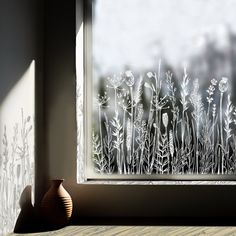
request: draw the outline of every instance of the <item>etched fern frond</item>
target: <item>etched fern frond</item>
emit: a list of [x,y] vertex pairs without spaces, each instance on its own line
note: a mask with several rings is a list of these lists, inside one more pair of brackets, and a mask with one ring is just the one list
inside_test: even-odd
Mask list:
[[98,135],[97,135],[93,133],[92,139],[93,147],[93,154],[96,155],[100,155],[101,153],[101,146],[100,141]]
[[116,113],[111,122],[111,123],[113,127],[112,135],[114,136],[113,143],[114,147],[117,151],[116,160],[119,173],[122,174],[123,172],[122,167],[123,169],[124,156],[121,156],[121,146],[124,141],[124,136],[123,129],[118,116],[118,115],[117,111]]
[[95,165],[95,171],[98,173],[104,173],[106,168],[107,163],[105,158],[101,154],[101,141],[99,140],[99,136],[93,133],[92,139],[93,149],[93,161]]
[[153,134],[149,132],[148,134],[148,138],[146,139],[145,148],[144,161],[146,165],[145,170],[145,174],[152,174],[153,170],[153,157],[154,159],[153,153],[153,149],[152,149],[154,142],[154,136]]
[[167,134],[165,133],[162,135],[160,135],[160,140],[158,144],[157,154],[157,158],[155,162],[155,166],[157,173],[164,174],[170,173],[169,172],[168,166],[169,162],[169,159],[168,144]]
[[122,131],[123,129],[118,116],[118,113],[116,113],[116,114],[111,122],[111,125],[112,123],[114,130],[113,128],[112,135],[117,139],[113,140],[113,143],[115,148],[120,150],[120,146],[123,142],[124,141],[123,138],[123,131]]

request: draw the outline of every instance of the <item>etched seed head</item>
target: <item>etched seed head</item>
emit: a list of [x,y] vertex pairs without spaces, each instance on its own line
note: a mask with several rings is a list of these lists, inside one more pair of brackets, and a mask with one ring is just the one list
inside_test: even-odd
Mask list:
[[206,90],[209,95],[213,95],[214,94],[215,88],[213,85],[210,85],[208,89]]
[[215,86],[217,85],[217,81],[214,77],[211,81],[211,83],[214,87]]
[[212,116],[215,117],[216,115],[216,104],[213,104],[212,111]]
[[222,78],[219,83],[219,89],[221,93],[223,93],[227,91],[228,87],[228,78],[226,77],[222,77]]
[[165,128],[167,128],[168,124],[168,114],[167,113],[163,113],[162,117],[162,121]]
[[125,76],[126,78],[125,83],[128,85],[126,86],[132,87],[134,84],[134,77],[132,71],[129,70],[125,72]]
[[119,76],[115,74],[111,77],[108,77],[107,79],[110,83],[112,87],[112,88],[117,89],[120,85],[121,87],[122,82],[123,84],[123,80],[122,76]]
[[99,106],[104,106],[110,99],[107,95],[106,91],[104,94],[105,95],[102,95],[98,94],[97,98],[97,102]]
[[155,74],[152,72],[148,72],[147,75],[148,79],[149,77],[150,79],[155,77]]
[[137,121],[140,122],[141,122],[144,111],[143,109],[143,105],[141,104],[139,104],[137,108]]

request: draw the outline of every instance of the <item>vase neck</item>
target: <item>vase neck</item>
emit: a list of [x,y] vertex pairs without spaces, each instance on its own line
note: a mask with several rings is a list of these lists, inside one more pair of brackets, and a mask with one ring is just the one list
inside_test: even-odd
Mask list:
[[56,180],[52,180],[52,186],[57,188],[58,187],[61,185],[64,180],[62,179],[54,179]]

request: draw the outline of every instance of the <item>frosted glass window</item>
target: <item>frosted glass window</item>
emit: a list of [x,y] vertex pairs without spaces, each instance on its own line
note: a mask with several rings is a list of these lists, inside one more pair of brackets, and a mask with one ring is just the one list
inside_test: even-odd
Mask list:
[[152,178],[156,179],[174,176],[214,176],[218,178],[222,176],[233,176],[236,171],[236,98],[235,91],[236,81],[236,25],[235,21],[236,1],[204,0],[123,0],[117,1],[107,0],[92,1],[91,48],[92,59],[88,67],[91,82],[91,126],[88,138],[90,149],[88,153],[86,169],[87,178]]

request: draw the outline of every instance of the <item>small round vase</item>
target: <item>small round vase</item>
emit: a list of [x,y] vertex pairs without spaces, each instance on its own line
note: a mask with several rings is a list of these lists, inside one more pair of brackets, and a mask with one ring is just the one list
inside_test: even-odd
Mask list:
[[54,179],[56,180],[52,180],[51,186],[49,190],[47,191],[42,200],[41,205],[42,214],[44,218],[50,226],[58,228],[61,227],[65,226],[68,222],[72,214],[72,209],[73,207],[72,200],[69,194],[62,185],[63,179]]

